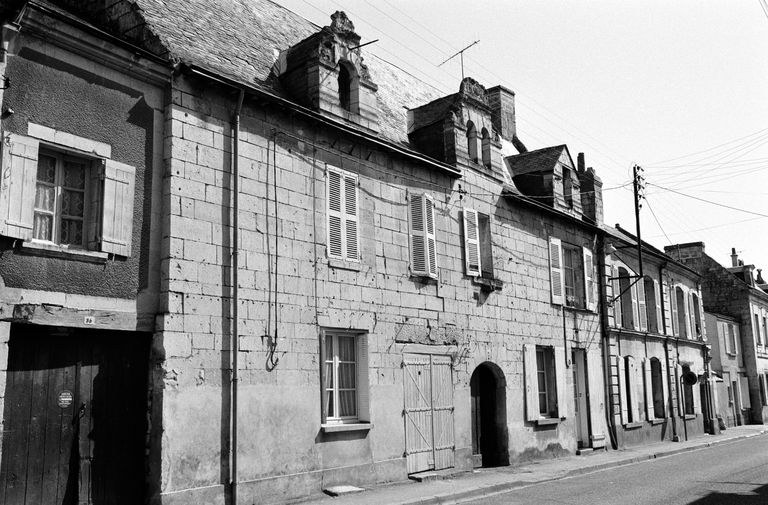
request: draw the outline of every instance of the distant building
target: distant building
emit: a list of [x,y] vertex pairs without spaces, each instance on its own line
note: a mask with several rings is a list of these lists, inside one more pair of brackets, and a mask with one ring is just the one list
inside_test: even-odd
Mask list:
[[[705,253],[704,243],[698,242],[664,247],[666,252],[683,263],[699,272],[702,276],[702,289],[705,311],[730,317],[738,324],[738,333],[741,341],[737,343],[744,365],[737,368],[746,372],[748,391],[748,403],[744,397],[740,402],[741,408],[749,410],[749,416],[743,411],[744,423],[752,423],[765,424],[768,420],[768,399],[765,394],[768,384],[768,291],[768,286],[763,281],[759,270],[755,276],[755,265],[745,265],[733,249],[731,255],[732,263],[730,267],[724,267]],[[725,367],[729,360],[723,356],[723,348],[719,348],[721,364]],[[740,381],[737,386],[744,392],[744,383]],[[736,379],[731,375],[732,382]]]
[[716,409],[716,415],[726,427],[737,426],[749,422],[751,406],[746,368],[741,347],[740,325],[738,320],[724,315],[709,313],[705,313],[709,337],[708,341],[711,346],[711,369],[714,375],[715,387],[713,403]]

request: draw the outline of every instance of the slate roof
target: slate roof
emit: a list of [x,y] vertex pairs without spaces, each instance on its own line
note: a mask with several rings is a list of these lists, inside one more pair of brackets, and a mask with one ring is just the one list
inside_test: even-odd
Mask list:
[[508,166],[511,171],[513,176],[535,172],[542,172],[551,171],[562,154],[563,150],[568,148],[564,145],[541,148],[540,149],[523,153],[505,158]]

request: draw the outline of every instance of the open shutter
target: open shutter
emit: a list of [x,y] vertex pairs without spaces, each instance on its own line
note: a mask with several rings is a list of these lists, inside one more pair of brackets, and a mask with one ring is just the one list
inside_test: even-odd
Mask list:
[[550,236],[549,242],[550,258],[551,284],[552,303],[564,305],[564,282],[562,265],[563,263],[561,240]]
[[624,358],[621,356],[616,356],[618,373],[619,398],[621,417],[621,424],[628,424],[628,403],[626,381],[626,375]]
[[344,181],[344,198],[345,238],[344,242],[345,248],[345,260],[359,261],[359,242],[358,209],[358,195],[357,190],[358,184],[358,180],[356,175],[345,173],[343,177]]
[[[691,387],[691,391],[693,398],[694,414],[698,415],[702,414],[701,409],[700,393],[701,389],[701,379],[696,384]],[[762,381],[762,376],[761,379]]]
[[645,289],[644,279],[640,278],[635,285],[637,289],[638,299],[639,325],[639,329],[642,331],[648,331],[648,320],[646,300],[645,293]]
[[339,172],[328,167],[327,174],[327,190],[326,207],[328,219],[327,246],[327,253],[329,258],[343,258],[343,234],[342,201],[342,177]]
[[112,160],[106,160],[105,165],[104,195],[103,204],[101,250],[113,254],[127,257],[131,255],[133,227],[133,215],[135,184],[135,168]]
[[662,286],[663,294],[662,304],[664,311],[664,316],[665,334],[670,336],[674,336],[674,332],[671,297],[670,294],[671,292],[668,284],[663,282]]
[[677,395],[678,403],[677,401],[678,415],[683,416],[685,412],[684,407],[684,386],[682,380],[682,372],[683,374],[682,366],[678,364],[675,365],[676,375],[676,381]]
[[526,421],[536,421],[540,418],[539,407],[539,398],[536,355],[536,345],[526,344],[523,347],[523,353],[525,380]]
[[8,133],[2,144],[2,177],[0,181],[0,235],[25,240],[31,239],[33,228],[39,142],[34,138]]
[[647,420],[651,420],[655,418],[654,404],[651,369],[651,359],[645,358],[643,362],[644,381],[645,391],[645,399]]
[[564,347],[554,347],[554,360],[555,368],[557,405],[558,417],[565,418],[568,416],[568,391],[566,385],[566,372]]
[[370,422],[370,406],[368,354],[368,335],[363,335],[356,338],[357,348],[357,378],[358,420],[365,422]]
[[674,285],[670,285],[668,289],[669,289],[669,295],[671,310],[671,314],[673,333],[671,333],[675,336],[680,336],[681,327],[679,329],[679,324],[678,311],[676,291]]
[[325,332],[321,330],[319,338],[319,349],[320,371],[320,386],[321,420],[322,424],[326,422],[328,416],[326,396],[326,390],[328,379],[328,374],[326,362],[326,337]]
[[480,245],[478,233],[478,218],[476,210],[465,208],[463,210],[463,219],[465,250],[465,264],[466,274],[472,276],[479,276],[481,272],[481,264]]
[[637,361],[633,357],[628,360],[629,364],[629,373],[631,398],[629,400],[633,422],[637,422],[641,420],[640,412],[641,410],[639,406],[640,402],[643,397],[642,384],[642,379],[637,365]]
[[638,284],[634,282],[634,279],[630,279],[630,290],[632,307],[633,321],[632,319],[633,328],[636,330],[640,330],[639,315]]
[[591,426],[592,447],[595,448],[605,447],[604,415],[603,408],[603,380],[602,376],[603,364],[601,352],[599,350],[587,352],[587,365],[589,400],[589,406]]
[[593,257],[592,251],[585,247],[583,247],[584,277],[585,294],[586,308],[591,311],[596,311],[596,285],[595,281]]
[[618,271],[615,265],[611,265],[611,281],[613,293],[611,299],[613,303],[614,325],[616,327],[622,327],[622,310],[620,294],[621,292],[620,283],[618,277]]
[[695,303],[693,298],[692,293],[689,292],[686,297],[688,304],[688,318],[689,324],[688,339],[696,339],[696,325],[695,310],[694,305]]
[[664,334],[664,321],[662,321],[662,312],[661,307],[662,301],[660,298],[659,282],[654,279],[653,281],[654,285],[654,292],[656,304],[655,308],[649,308],[650,311],[655,309],[656,315],[657,327],[656,332],[660,334]]
[[428,275],[427,249],[424,216],[424,195],[421,194],[409,193],[409,223],[411,247],[411,273],[415,275]]
[[432,277],[437,277],[436,254],[436,233],[435,218],[434,201],[432,197],[425,194],[424,197],[424,214],[426,222],[426,226],[427,258],[428,274]]
[[660,413],[654,413],[659,414],[664,417],[668,417],[668,413],[670,404],[669,381],[669,372],[668,362],[666,359],[662,361],[662,387],[663,401],[664,411]]

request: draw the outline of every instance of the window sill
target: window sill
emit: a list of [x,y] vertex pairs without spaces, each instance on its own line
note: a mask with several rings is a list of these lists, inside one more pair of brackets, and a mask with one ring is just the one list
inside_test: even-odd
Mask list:
[[412,280],[425,284],[436,284],[438,280],[437,277],[428,276],[428,275],[415,274],[412,273],[409,275]]
[[633,423],[628,423],[624,424],[624,428],[628,430],[631,430],[640,428],[644,425],[643,424],[642,422],[631,422]]
[[652,425],[656,425],[664,423],[666,420],[666,418],[655,418],[650,421]]
[[501,291],[503,287],[503,282],[499,279],[480,277],[472,276],[472,284],[480,286],[482,291],[490,292],[493,291]]
[[373,427],[373,423],[363,423],[359,422],[357,423],[353,423],[323,424],[321,426],[321,430],[326,433],[346,432],[353,431],[370,431]]
[[553,425],[558,424],[561,422],[560,418],[541,418],[536,421],[536,423],[540,426]]
[[87,261],[97,263],[106,263],[108,257],[108,253],[97,251],[92,251],[81,249],[72,249],[53,244],[30,241],[26,241],[21,244],[22,250],[31,254],[35,254],[43,256],[70,259],[75,259],[83,261]]
[[563,303],[562,307],[567,310],[575,312],[579,312],[588,314],[592,314],[596,313],[595,311],[580,307],[572,306]]
[[338,259],[328,258],[328,266],[332,268],[345,270],[356,271],[361,271],[361,262],[355,262]]
[[686,414],[683,416],[684,420],[691,420],[696,419],[697,416],[694,414]]

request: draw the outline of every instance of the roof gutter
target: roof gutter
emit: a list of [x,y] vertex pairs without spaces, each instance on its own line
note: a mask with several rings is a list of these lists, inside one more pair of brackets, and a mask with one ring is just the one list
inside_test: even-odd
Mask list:
[[354,128],[324,116],[310,109],[258,87],[232,79],[196,65],[185,64],[181,68],[195,75],[218,82],[225,85],[239,89],[251,94],[256,95],[276,103],[302,115],[307,118],[338,130],[364,141],[374,144],[389,151],[403,156],[417,162],[425,164],[449,175],[458,178],[462,177],[462,171],[456,167],[440,162],[411,149],[399,146],[393,143],[385,141],[374,135]]

